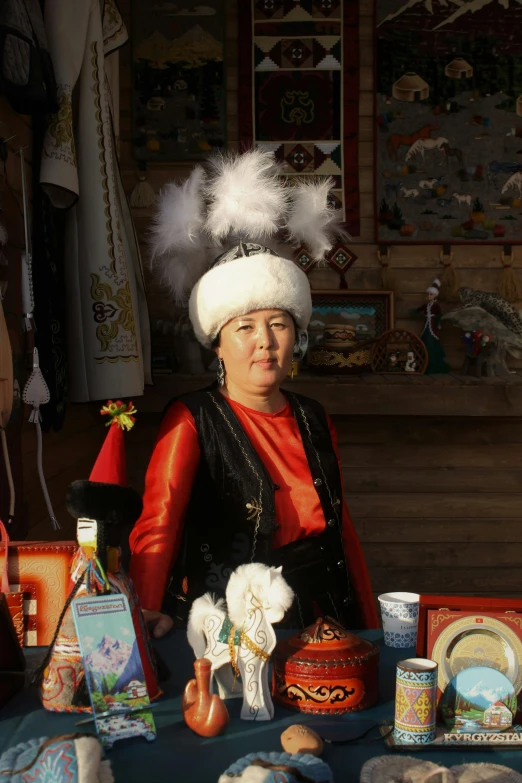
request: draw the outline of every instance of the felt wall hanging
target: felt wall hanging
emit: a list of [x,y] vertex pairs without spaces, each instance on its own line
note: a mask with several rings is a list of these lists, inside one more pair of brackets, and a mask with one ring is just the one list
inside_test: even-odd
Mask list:
[[288,177],[333,176],[335,183],[331,198],[332,204],[343,211],[347,229],[354,237],[359,234],[358,137],[359,90],[358,3],[341,0],[245,0],[239,4],[239,74],[238,115],[240,148],[254,144],[273,151],[284,167],[282,172]]
[[512,33],[522,22],[522,6],[515,2],[498,4],[490,0],[460,4],[409,2],[402,0],[375,0],[376,103],[375,156],[376,239],[380,242],[429,243],[522,242],[522,40]]
[[133,122],[132,129],[134,157],[139,160],[153,162],[192,161],[204,159],[213,151],[224,147],[226,138],[225,85],[224,66],[225,0],[205,0],[204,4],[191,0],[178,5],[170,3],[150,3],[145,0],[132,0],[132,59],[133,63],[132,94]]

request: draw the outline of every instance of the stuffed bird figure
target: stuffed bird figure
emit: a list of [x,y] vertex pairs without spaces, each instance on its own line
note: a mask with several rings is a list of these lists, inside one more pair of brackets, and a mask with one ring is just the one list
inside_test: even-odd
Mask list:
[[490,337],[495,349],[492,359],[492,366],[496,369],[500,369],[505,373],[509,373],[505,360],[506,352],[518,359],[522,356],[522,319],[516,309],[505,299],[497,294],[479,291],[475,291],[470,288],[461,288],[458,293],[464,306],[442,315],[442,320],[451,322],[460,328],[464,332],[476,332],[480,330]]

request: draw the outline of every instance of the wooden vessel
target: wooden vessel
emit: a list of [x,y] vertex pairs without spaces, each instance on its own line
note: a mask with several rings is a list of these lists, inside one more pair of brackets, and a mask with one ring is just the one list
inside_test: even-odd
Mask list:
[[379,648],[371,642],[361,638],[345,629],[330,618],[319,618],[316,623],[295,635],[278,643],[272,656],[273,666],[273,699],[284,707],[300,712],[327,715],[336,715],[361,710],[372,706],[378,699],[378,672]]

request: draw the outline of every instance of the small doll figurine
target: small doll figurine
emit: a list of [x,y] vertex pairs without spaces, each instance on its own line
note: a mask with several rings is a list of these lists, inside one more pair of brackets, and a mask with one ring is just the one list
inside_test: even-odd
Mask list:
[[407,372],[416,372],[417,365],[415,361],[415,356],[413,351],[408,351],[406,355],[406,360],[404,370]]
[[392,352],[388,354],[388,371],[391,372],[397,371],[399,367],[398,364],[398,357],[396,352]]
[[437,301],[440,290],[440,279],[435,279],[432,284],[426,289],[427,297],[427,302],[417,308],[417,312],[422,313],[425,317],[424,327],[420,336],[427,349],[428,355],[428,364],[425,372],[429,374],[445,373],[451,370],[446,360],[445,353],[440,338],[440,332],[441,308]]

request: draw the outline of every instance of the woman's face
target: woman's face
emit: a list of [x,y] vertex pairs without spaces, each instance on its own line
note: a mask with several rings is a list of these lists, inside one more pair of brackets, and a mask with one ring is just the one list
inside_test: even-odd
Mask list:
[[216,349],[216,353],[224,362],[227,381],[245,391],[268,391],[278,387],[288,373],[292,358],[296,336],[293,320],[286,311],[276,309],[272,310],[258,310],[233,319],[222,328],[220,336],[220,344]]

